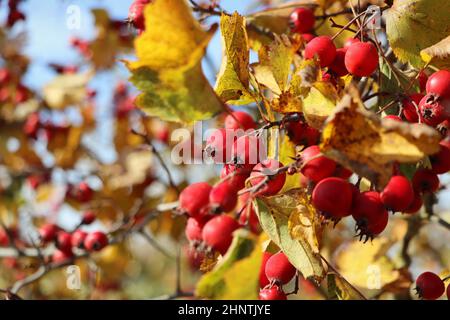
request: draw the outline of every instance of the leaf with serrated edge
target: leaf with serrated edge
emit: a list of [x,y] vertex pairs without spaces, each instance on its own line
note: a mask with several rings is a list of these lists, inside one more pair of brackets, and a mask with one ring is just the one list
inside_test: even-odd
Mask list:
[[450,35],[441,41],[421,51],[420,54],[422,58],[426,63],[430,63],[439,68],[446,69],[450,69]]

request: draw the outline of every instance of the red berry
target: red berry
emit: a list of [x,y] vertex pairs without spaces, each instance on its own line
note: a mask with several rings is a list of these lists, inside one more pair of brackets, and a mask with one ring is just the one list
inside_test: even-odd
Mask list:
[[402,121],[401,117],[400,117],[396,115],[388,115],[383,118],[384,119],[389,119],[397,121]]
[[317,144],[319,141],[320,136],[320,132],[316,129],[309,126],[306,122],[302,121],[289,121],[285,123],[284,127],[289,138],[294,144],[306,146],[306,147]]
[[85,239],[84,244],[85,249],[89,251],[99,251],[108,245],[109,241],[107,235],[102,232],[99,231],[88,234]]
[[275,285],[272,286],[272,287],[261,289],[259,293],[259,300],[287,300],[287,296],[286,295],[279,286]]
[[430,157],[430,160],[432,167],[431,171],[436,174],[443,174],[449,171],[450,171],[450,142],[446,141],[441,141],[440,146],[440,151],[436,154]]
[[443,137],[450,137],[450,120],[445,120],[436,127],[436,128],[440,133]]
[[231,217],[226,215],[221,215],[213,218],[206,223],[203,229],[202,234],[203,241],[210,247],[215,250],[219,252],[220,254],[225,255],[232,241],[233,237],[233,232],[239,228],[238,222]]
[[297,8],[291,13],[289,21],[290,29],[291,27],[292,32],[299,33],[305,33],[310,31],[314,28],[315,20],[314,12],[311,10],[307,8]]
[[239,203],[241,207],[239,211],[240,215],[239,216],[239,222],[242,227],[249,227],[250,231],[256,234],[260,234],[260,226],[258,217],[256,213],[252,202],[251,193],[247,192],[239,196]]
[[0,247],[5,247],[9,245],[9,238],[7,233],[4,229],[0,227]]
[[445,285],[443,280],[437,275],[431,272],[423,272],[416,280],[416,290],[418,295],[422,298],[428,300],[435,300],[439,298],[444,293],[445,289]]
[[71,246],[73,247],[80,248],[80,249],[84,247],[84,242],[88,234],[88,233],[81,230],[75,230],[71,235]]
[[437,175],[430,170],[426,169],[420,169],[415,172],[415,173],[412,180],[414,191],[421,194],[426,193],[433,193],[438,190],[439,186],[439,179]]
[[255,129],[256,125],[254,120],[253,119],[248,113],[241,111],[235,111],[228,115],[227,116],[224,121],[224,125],[225,129],[236,130],[241,129],[245,131],[251,129]]
[[313,181],[317,182],[327,177],[332,176],[336,168],[336,162],[322,155],[319,146],[313,145],[303,150],[301,155],[302,163],[301,173],[308,178]]
[[208,183],[204,182],[200,182],[198,183],[194,183],[185,188],[180,194],[179,201],[179,207],[182,212],[187,214],[192,217],[200,216],[201,209],[207,206],[209,202],[209,194],[212,188]]
[[352,215],[356,222],[361,236],[365,236],[370,238],[382,232],[385,228],[387,224],[389,215],[380,199],[380,194],[374,191],[362,192],[354,198],[352,209]]
[[131,5],[129,9],[128,18],[130,22],[131,22],[136,29],[143,30],[145,29],[145,23],[144,8],[146,4],[150,2],[150,0],[146,1],[140,0],[135,0]]
[[402,105],[403,109],[402,113],[406,120],[412,123],[417,123],[419,120],[419,111],[418,107],[420,103],[420,102],[424,96],[424,95],[419,93],[417,94],[413,94],[409,96],[402,100]]
[[356,43],[359,43],[360,41],[359,39],[355,38],[350,38],[346,39],[346,40],[344,44],[344,49],[347,49],[352,45]]
[[349,215],[352,203],[353,190],[352,185],[342,178],[330,177],[322,180],[315,186],[312,195],[312,203],[318,211],[320,211],[325,217],[333,219],[338,219]]
[[426,73],[422,70],[421,70],[418,75],[419,86],[420,88],[420,92],[424,92],[426,89],[426,85],[428,81],[428,77]]
[[214,213],[228,212],[234,209],[237,203],[237,191],[233,185],[226,182],[226,181],[218,184],[214,186],[211,190],[209,194],[209,202],[212,209]]
[[259,273],[259,284],[260,288],[263,288],[267,286],[270,282],[266,275],[265,270],[266,264],[268,260],[272,255],[272,253],[264,251],[262,256],[262,260]]
[[267,179],[263,186],[258,190],[258,194],[266,196],[275,195],[282,189],[286,179],[286,173],[284,172],[276,173],[276,170],[284,166],[278,161],[274,159],[267,159],[259,163],[254,167],[252,172],[250,176],[250,182],[252,186],[258,185]]
[[203,227],[206,222],[206,219],[205,221],[201,220],[198,220],[194,218],[189,218],[187,221],[185,232],[186,238],[191,242],[197,241],[200,242],[202,241],[202,233]]
[[96,217],[96,216],[95,212],[91,211],[87,211],[83,213],[82,219],[81,223],[85,225],[88,225],[95,221]]
[[253,166],[259,162],[259,159],[265,158],[264,144],[261,138],[256,136],[250,136],[247,135],[240,137],[235,141],[233,145],[232,152],[233,162],[246,168],[253,168]]
[[27,118],[24,125],[23,130],[25,134],[26,135],[31,138],[35,138],[37,134],[38,128],[39,130],[40,121],[40,117],[38,113],[31,113]]
[[418,194],[415,193],[413,201],[407,209],[402,212],[406,213],[413,214],[419,211],[423,204],[422,197]]
[[347,49],[343,48],[340,48],[336,50],[336,55],[332,63],[329,67],[336,75],[340,77],[344,76],[348,74],[348,71],[345,65],[345,57]]
[[315,38],[315,35],[310,33],[304,33],[301,35],[303,39],[306,42],[304,43],[309,43],[311,40]]
[[447,287],[446,293],[448,301],[449,299],[450,301],[450,283]]
[[275,282],[278,284],[286,284],[296,275],[296,270],[294,266],[290,263],[288,259],[284,253],[280,251],[269,258],[266,263],[265,268],[265,273],[270,282]]
[[395,212],[402,212],[410,207],[411,204],[414,199],[414,191],[411,183],[406,177],[399,175],[392,177],[384,189],[380,196],[382,201],[386,208],[390,209]]
[[450,71],[446,70],[441,70],[432,74],[428,79],[426,86],[426,90],[427,94],[434,94],[443,99],[450,99]]
[[450,111],[450,100],[440,100],[433,94],[428,94],[424,97],[423,97],[419,104],[419,115],[423,122],[430,126],[435,127],[441,123],[449,117]]
[[366,77],[371,75],[378,67],[378,53],[376,47],[372,43],[368,42],[357,42],[348,47],[345,57],[345,65],[347,69],[351,74],[362,77]]
[[11,78],[11,74],[9,70],[5,68],[0,68],[0,85],[4,85],[9,82],[9,81]]
[[39,234],[42,241],[45,243],[52,241],[56,239],[57,232],[60,230],[58,226],[54,224],[44,224],[39,230]]
[[56,239],[56,247],[60,250],[66,252],[72,251],[71,250],[72,245],[71,242],[71,234],[70,234],[67,232],[63,231],[59,231],[57,234]]
[[241,168],[236,166],[225,164],[221,171],[221,173],[220,178],[227,182],[227,183],[232,185],[235,190],[240,190],[244,188],[246,179],[250,176],[251,170],[245,168],[245,167]]
[[352,171],[340,165],[337,165],[335,170],[333,174],[333,176],[344,179],[345,180],[351,177],[353,173]]
[[330,37],[326,36],[320,36],[313,39],[306,45],[305,50],[305,59],[313,59],[317,55],[319,59],[321,67],[326,67],[330,65],[333,61],[336,55],[336,48],[333,42]]
[[52,256],[52,258],[51,258],[53,263],[58,264],[65,263],[73,259],[73,254],[71,251],[67,251],[55,250],[55,251]]
[[234,142],[236,138],[236,134],[235,130],[231,130],[222,128],[213,131],[207,139],[206,143],[205,152],[213,159],[215,163],[226,163],[230,161],[231,157],[231,149]]

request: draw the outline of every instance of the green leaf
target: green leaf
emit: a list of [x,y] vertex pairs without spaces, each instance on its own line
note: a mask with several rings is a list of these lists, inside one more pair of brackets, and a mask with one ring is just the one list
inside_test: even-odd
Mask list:
[[331,300],[366,300],[365,297],[360,294],[354,287],[350,285],[350,283],[335,273],[331,272],[327,274],[328,294],[328,298]]
[[[314,219],[314,212],[304,212],[310,208],[305,206],[304,198],[304,194],[299,188],[276,196],[265,198],[257,198],[255,201],[255,207],[262,227],[272,241],[285,253],[289,260],[302,274],[306,278],[312,278],[319,281],[325,276],[325,272],[318,249],[318,242],[316,230],[317,225]],[[306,218],[309,223],[304,223]],[[312,236],[315,240],[311,241]]]
[[231,100],[239,100],[243,97],[245,101],[251,99],[249,91],[249,49],[245,19],[236,12],[232,16],[222,14],[220,24],[224,54],[223,55],[222,64],[215,87],[216,92],[223,101],[227,102]]
[[222,104],[202,72],[201,63],[206,47],[215,31],[215,27],[206,33],[194,18],[185,0],[156,0],[145,7],[146,31],[135,40],[135,47],[138,61],[126,63],[132,74],[131,80],[142,93],[137,100],[137,105],[150,115],[159,117],[164,120],[178,122],[191,123],[195,121],[210,118],[222,110]]
[[[402,73],[399,74],[399,78],[401,85],[398,81],[390,67],[384,60],[380,60],[380,86],[379,91],[388,93],[389,95],[379,97],[379,104],[381,107],[386,105],[394,100],[399,92],[403,92],[403,87],[407,88],[409,83],[408,77]],[[387,113],[394,114],[398,113],[398,109],[394,108],[388,108]]]
[[384,12],[386,20],[386,31],[391,46],[396,56],[403,62],[408,62],[416,67],[420,67],[425,64],[420,55],[420,51],[438,42],[448,36],[450,32],[450,1],[432,0],[395,0],[392,7]]
[[[232,282],[239,279],[232,279],[227,275],[230,271],[232,276],[236,275],[236,269],[235,264],[240,261],[246,261],[248,262],[243,262],[243,267],[247,268],[249,265],[253,265],[256,263],[254,260],[257,254],[251,252],[260,251],[262,255],[262,248],[255,246],[254,240],[249,237],[249,233],[242,230],[235,232],[232,244],[231,245],[226,254],[211,271],[205,274],[199,281],[196,288],[196,296],[211,299],[222,299],[226,295],[230,295],[233,289],[229,284],[231,281],[231,285],[236,285]],[[248,292],[248,288],[244,288],[244,293],[234,293],[242,299],[244,295],[249,295],[248,299],[254,298],[254,294]],[[244,287],[247,285],[257,292],[257,287],[251,285],[251,281],[247,278],[250,282],[246,284],[243,282],[240,287]],[[247,257],[252,257],[248,260],[242,260]],[[259,274],[258,273],[253,270],[254,274]]]

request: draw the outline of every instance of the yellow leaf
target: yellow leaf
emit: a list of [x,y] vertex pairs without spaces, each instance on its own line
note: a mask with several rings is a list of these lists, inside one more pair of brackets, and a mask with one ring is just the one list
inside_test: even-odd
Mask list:
[[450,68],[450,35],[441,41],[421,51],[420,54],[423,60],[427,63],[431,63],[437,67],[446,69]]
[[149,170],[152,164],[152,155],[151,151],[145,150],[141,151],[135,151],[130,153],[126,155],[124,162],[124,169],[126,170],[123,174],[119,175],[115,175],[111,177],[108,181],[108,187],[111,189],[117,189],[131,186],[137,184],[142,183],[147,177],[149,173]]
[[201,61],[206,47],[217,27],[212,28],[209,32],[205,32],[194,18],[185,0],[156,0],[145,7],[146,31],[136,39],[135,44],[138,61],[126,63],[132,74],[131,80],[142,93],[137,100],[137,105],[149,114],[168,121],[191,123],[195,121],[212,117],[222,109],[222,104],[202,72]]
[[[280,144],[279,153],[279,161],[286,165],[292,162],[296,156],[296,152],[295,143],[291,142],[288,136],[284,135]],[[286,181],[281,192],[287,191],[291,189],[300,187],[300,179],[299,174],[294,174],[292,175],[286,175]]]
[[439,149],[440,136],[436,130],[423,124],[410,124],[389,119],[381,119],[375,114],[364,109],[358,95],[356,88],[352,88],[338,104],[334,113],[327,121],[323,130],[321,149],[328,156],[359,175],[367,178],[379,188],[383,188],[391,177],[394,163],[415,163],[427,155],[436,153]]
[[232,100],[239,100],[242,98],[251,99],[249,92],[249,50],[245,19],[236,12],[232,16],[222,14],[220,24],[222,38],[223,54],[221,69],[218,75],[215,89],[220,98],[226,102]]
[[344,278],[333,272],[327,274],[328,294],[329,299],[334,300],[338,299],[339,300],[366,300],[364,296],[359,292]]
[[316,82],[312,88],[310,89],[309,93],[303,102],[303,111],[305,119],[309,125],[317,129],[321,129],[326,119],[332,114],[335,109],[339,97],[336,90],[333,85],[328,82]]
[[383,13],[386,19],[386,30],[389,42],[396,56],[403,62],[408,62],[417,68],[425,65],[420,56],[420,51],[438,42],[449,35],[450,31],[450,1],[422,0],[395,0],[392,7]]
[[43,95],[46,103],[49,107],[59,109],[72,105],[80,104],[86,98],[86,85],[92,77],[92,72],[87,73],[79,74],[68,74],[60,75],[55,78],[43,88]]

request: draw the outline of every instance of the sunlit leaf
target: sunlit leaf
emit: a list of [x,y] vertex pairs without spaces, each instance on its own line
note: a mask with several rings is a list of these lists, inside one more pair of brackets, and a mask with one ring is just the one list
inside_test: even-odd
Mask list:
[[334,300],[365,300],[365,297],[361,295],[361,293],[356,290],[348,281],[337,274],[332,272],[330,272],[327,276],[328,291],[328,295],[329,299]]
[[309,93],[303,102],[303,111],[305,118],[309,125],[317,129],[321,129],[325,121],[334,111],[336,107],[336,102],[338,101],[339,97],[336,90],[333,85],[328,82],[316,82],[312,88],[310,89]]
[[59,109],[67,107],[67,106],[76,105],[82,102],[86,96],[86,88],[87,84],[92,77],[92,72],[80,74],[64,74],[58,76],[45,86],[43,90],[44,100],[49,107]]
[[430,63],[440,68],[446,69],[450,68],[450,35],[448,37],[437,43],[421,51],[420,54],[422,58],[426,63]]

